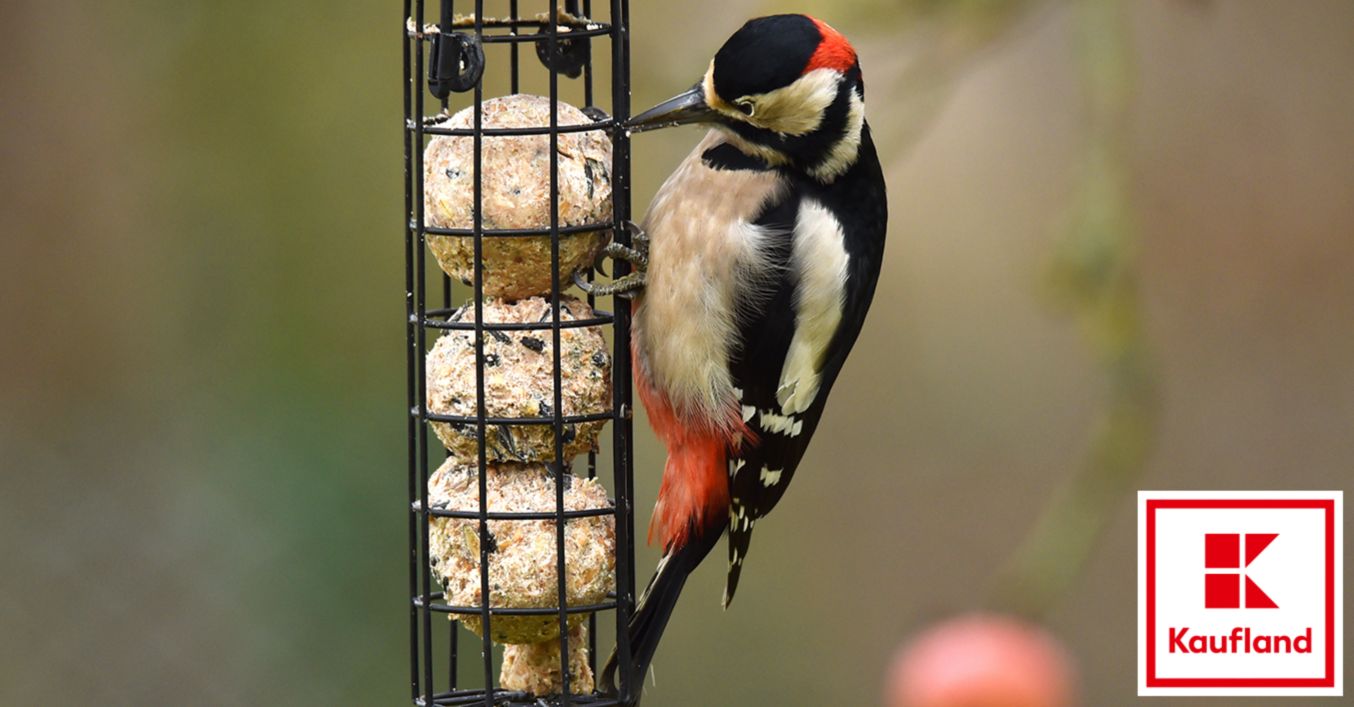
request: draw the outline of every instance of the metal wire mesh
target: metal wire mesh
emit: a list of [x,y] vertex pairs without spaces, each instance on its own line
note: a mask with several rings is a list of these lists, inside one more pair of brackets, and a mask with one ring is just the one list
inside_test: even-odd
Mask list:
[[[562,17],[550,0],[525,17],[517,0],[496,3],[487,15],[484,0],[463,4],[471,19],[458,18],[453,0],[441,0],[432,19],[424,0],[404,0],[401,24],[404,75],[405,241],[407,339],[410,643],[410,684],[415,705],[623,705],[638,689],[631,676],[620,670],[618,695],[570,695],[568,616],[589,612],[590,663],[596,673],[597,612],[615,611],[615,646],[622,666],[630,663],[626,626],[634,604],[631,402],[629,311],[623,299],[613,302],[613,313],[598,311],[590,318],[561,322],[560,242],[560,236],[608,228],[623,246],[630,240],[630,145],[623,125],[630,115],[628,0],[610,0],[604,22],[593,16],[592,0],[566,0]],[[482,138],[503,135],[547,135],[550,143],[550,225],[541,228],[487,229],[482,226]],[[548,465],[555,478],[555,511],[536,513],[487,511],[486,429],[493,425],[551,424],[554,432],[554,460]],[[559,607],[515,608],[489,606],[490,521],[554,520]],[[553,345],[553,403],[550,416],[509,418],[486,415],[484,335],[502,330],[549,330]],[[483,239],[550,235],[551,241],[550,319],[539,323],[484,323]],[[490,626],[495,616],[556,614],[559,622],[562,694],[546,699],[497,687]],[[560,226],[558,135],[584,130],[604,130],[612,140],[612,219],[610,223]],[[424,221],[423,151],[429,135],[469,136],[473,141],[473,223],[471,228],[434,228]],[[613,392],[610,410],[582,415],[563,415],[560,330],[580,326],[612,327]],[[616,591],[603,602],[589,605],[567,605],[564,527],[568,519],[614,514],[616,537]],[[473,426],[477,440],[479,510],[464,511],[429,508],[429,423],[448,422]],[[474,331],[476,414],[472,416],[432,413],[426,407],[427,331],[461,330]],[[437,517],[478,520],[481,606],[452,606],[434,586],[430,564],[429,525]],[[563,450],[565,425],[601,419],[610,420],[612,508],[564,510],[565,475],[571,472]],[[485,81],[502,69],[502,49],[506,48],[508,92],[518,94],[531,59],[520,52],[523,44],[531,46],[549,82],[550,124],[537,128],[484,128],[481,113]],[[455,321],[452,281],[444,274],[429,278],[426,260],[428,235],[474,239],[474,284],[464,299],[474,308],[473,322]],[[445,645],[436,636],[433,614],[478,614],[482,625],[479,649],[482,677],[469,687],[460,683],[463,658],[459,622],[451,621]],[[597,121],[583,126],[559,125],[557,104],[561,90],[560,74],[579,77],[585,109]],[[610,111],[595,106],[593,42],[609,42]],[[474,108],[471,129],[452,129],[435,125],[458,101]],[[587,476],[599,474],[598,456],[587,454]],[[440,290],[441,307],[429,307],[430,289]],[[629,265],[617,261],[615,276],[625,275]],[[443,115],[427,113],[429,97]],[[425,31],[425,23],[433,21],[437,29]],[[590,19],[575,25],[569,17]]]

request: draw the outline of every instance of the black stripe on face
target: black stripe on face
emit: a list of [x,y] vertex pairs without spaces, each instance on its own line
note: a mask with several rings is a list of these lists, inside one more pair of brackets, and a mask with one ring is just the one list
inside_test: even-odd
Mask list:
[[788,85],[800,77],[822,39],[816,24],[803,15],[776,15],[751,20],[731,36],[715,56],[713,78],[715,93],[729,103],[743,96],[762,94]]
[[768,171],[773,167],[760,158],[744,153],[731,144],[724,142],[705,151],[702,155],[702,160],[706,166],[716,170],[743,170]]
[[727,120],[720,123],[747,141],[768,147],[784,155],[800,168],[807,169],[819,163],[833,146],[845,136],[850,107],[850,94],[858,89],[847,81],[842,81],[834,101],[824,111],[821,122],[816,130],[807,134],[795,136],[780,134],[742,121]]

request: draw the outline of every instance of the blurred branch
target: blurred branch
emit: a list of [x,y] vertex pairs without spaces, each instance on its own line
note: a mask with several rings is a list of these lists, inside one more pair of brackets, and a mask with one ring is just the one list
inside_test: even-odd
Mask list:
[[1123,0],[1078,0],[1079,44],[1090,125],[1083,177],[1064,232],[1052,255],[1048,277],[1055,301],[1075,318],[1107,382],[1107,399],[1081,470],[1060,489],[998,578],[998,603],[1007,609],[1035,616],[1048,610],[1080,572],[1114,509],[1135,488],[1151,445],[1157,416],[1155,381],[1138,298],[1136,235],[1128,183],[1126,123],[1132,97],[1132,65]]

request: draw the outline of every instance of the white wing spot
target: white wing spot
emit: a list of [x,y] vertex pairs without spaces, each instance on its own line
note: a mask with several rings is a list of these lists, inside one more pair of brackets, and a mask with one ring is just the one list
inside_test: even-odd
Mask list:
[[779,414],[769,409],[762,409],[760,413],[759,423],[764,430],[770,433],[783,434],[792,437],[797,436],[802,430],[802,422],[791,415],[785,415]]
[[752,417],[756,414],[757,410],[754,406],[743,405],[742,408],[742,418],[744,422],[751,421]]
[[773,486],[779,483],[783,470],[772,470],[767,467],[763,467],[759,477],[763,485],[767,487]]

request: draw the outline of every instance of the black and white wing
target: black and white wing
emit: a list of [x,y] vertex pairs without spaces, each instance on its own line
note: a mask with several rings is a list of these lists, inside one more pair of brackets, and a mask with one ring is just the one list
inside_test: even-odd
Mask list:
[[860,331],[874,291],[879,272],[887,217],[878,165],[866,136],[869,158],[828,190],[806,183],[788,191],[784,199],[769,206],[756,223],[771,232],[781,234],[764,255],[785,272],[771,293],[753,293],[759,306],[744,308],[740,322],[741,346],[731,364],[744,421],[758,438],[730,454],[729,564],[725,595],[726,607],[734,594],[756,521],[769,513],[784,495],[823,413],[827,395]]

